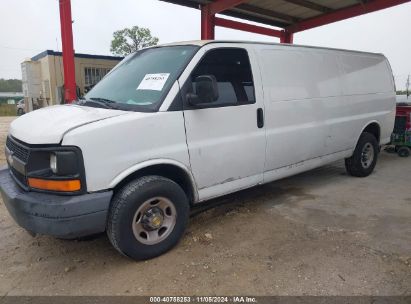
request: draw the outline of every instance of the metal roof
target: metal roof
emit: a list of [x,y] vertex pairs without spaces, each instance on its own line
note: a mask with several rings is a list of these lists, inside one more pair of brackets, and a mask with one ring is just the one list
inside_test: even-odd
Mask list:
[[[367,11],[366,6],[381,1],[369,0],[249,0],[222,12],[220,14],[243,19],[282,28],[286,28],[310,19],[337,12],[346,9],[360,5],[364,7],[364,14]],[[160,0],[167,2],[194,8],[198,8],[202,5],[217,2],[214,0]],[[396,1],[399,2],[408,2],[406,1]],[[389,2],[396,2],[394,1],[386,1]]]

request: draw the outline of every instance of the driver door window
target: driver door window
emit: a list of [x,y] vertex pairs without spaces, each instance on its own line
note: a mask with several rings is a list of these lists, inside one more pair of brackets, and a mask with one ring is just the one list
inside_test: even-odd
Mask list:
[[218,107],[231,106],[255,103],[254,85],[253,80],[250,63],[246,49],[226,48],[208,51],[192,73],[190,78],[191,82],[191,90],[195,95],[195,81],[198,76],[207,75],[212,75],[216,78],[219,95],[219,98],[215,101],[206,105],[206,107]]

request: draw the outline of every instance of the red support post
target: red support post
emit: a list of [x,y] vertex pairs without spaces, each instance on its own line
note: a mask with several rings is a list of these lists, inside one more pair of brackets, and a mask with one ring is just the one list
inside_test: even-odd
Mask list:
[[293,43],[293,33],[285,30],[283,30],[282,32],[281,30],[280,43],[284,43],[291,44]]
[[66,103],[70,103],[77,99],[76,91],[75,74],[74,52],[73,41],[72,25],[71,6],[71,0],[59,0],[60,16],[61,29],[62,49],[63,58],[64,78],[64,99]]
[[201,39],[204,40],[214,40],[215,38],[215,23],[214,25],[215,16],[211,13],[210,6],[208,5],[202,5],[201,8]]
[[218,0],[201,6],[201,40],[215,40],[215,14],[219,13],[223,11],[236,6],[249,0]]
[[273,29],[254,25],[240,22],[226,19],[217,17],[215,19],[215,25],[223,27],[228,28],[244,31],[245,31],[258,34],[271,36],[279,38],[281,38],[283,32],[278,30]]

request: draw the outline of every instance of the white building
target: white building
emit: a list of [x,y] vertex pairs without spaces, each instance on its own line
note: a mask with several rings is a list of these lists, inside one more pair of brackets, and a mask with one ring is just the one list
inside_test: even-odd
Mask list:
[[[62,52],[47,50],[21,63],[23,87],[23,92],[26,103],[26,110],[29,111],[33,109],[50,105],[59,104],[63,103],[63,90],[64,80]],[[77,94],[81,96],[107,74],[116,64],[122,60],[122,57],[84,54],[75,54],[75,76],[77,88]]]

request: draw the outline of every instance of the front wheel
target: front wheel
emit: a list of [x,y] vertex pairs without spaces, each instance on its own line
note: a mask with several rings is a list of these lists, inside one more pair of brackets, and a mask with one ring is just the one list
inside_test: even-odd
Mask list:
[[370,175],[373,171],[375,167],[377,161],[379,149],[377,140],[373,134],[367,132],[363,132],[360,137],[357,144],[353,154],[350,158],[345,159],[345,166],[348,173],[353,176],[360,177],[365,177]]
[[158,176],[145,176],[137,179],[125,185],[115,194],[109,211],[109,215],[107,225],[107,234],[113,246],[121,253],[131,258],[138,260],[143,260],[153,258],[162,254],[169,250],[176,245],[182,236],[187,225],[189,214],[189,204],[186,195],[180,186],[170,179]]

